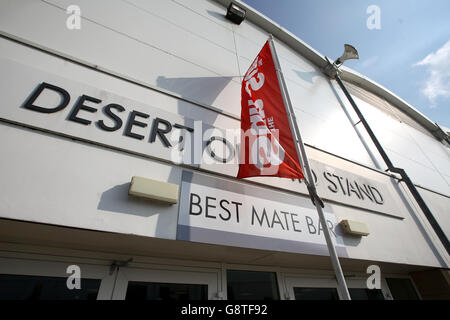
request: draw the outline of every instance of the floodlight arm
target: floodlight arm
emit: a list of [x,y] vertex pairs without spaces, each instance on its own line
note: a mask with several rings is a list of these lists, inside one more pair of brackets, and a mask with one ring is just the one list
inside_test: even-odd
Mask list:
[[340,62],[338,58],[333,64],[326,57],[328,64],[323,70],[324,73],[332,79],[335,79],[344,93],[370,137],[375,146],[386,164],[387,170],[401,175],[401,181],[405,182],[405,183],[419,206],[449,255],[450,255],[450,245],[449,240],[430,210],[412,181],[409,177],[404,169],[395,167],[381,145],[374,133],[361,112],[339,76],[339,66],[336,62]]

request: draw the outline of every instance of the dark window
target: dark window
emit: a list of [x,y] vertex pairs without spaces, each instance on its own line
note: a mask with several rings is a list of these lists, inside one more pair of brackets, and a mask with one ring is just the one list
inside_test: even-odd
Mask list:
[[306,288],[294,287],[294,290],[295,300],[339,300],[339,298],[338,293],[336,288]]
[[125,300],[153,300],[176,301],[203,300],[208,300],[208,285],[192,284],[159,283],[141,282],[128,282],[128,285]]
[[276,278],[276,274],[272,272],[243,271],[237,270],[227,270],[227,294],[229,300],[278,300],[279,296]]
[[352,300],[384,300],[384,297],[381,290],[379,289],[374,289],[354,288],[349,288],[349,292]]
[[101,280],[95,279],[81,279],[81,288],[69,290],[67,287],[67,278],[57,277],[32,276],[20,275],[6,275],[2,274],[0,277],[0,300],[96,300],[100,285]]
[[410,279],[402,278],[386,278],[387,283],[389,287],[390,291],[392,295],[395,300],[419,300],[419,298],[413,285]]

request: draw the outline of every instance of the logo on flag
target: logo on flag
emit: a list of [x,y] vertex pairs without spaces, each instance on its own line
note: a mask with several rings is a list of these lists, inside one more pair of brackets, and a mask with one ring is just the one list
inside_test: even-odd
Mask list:
[[241,136],[240,159],[238,178],[261,176],[275,176],[289,178],[303,179],[303,174],[296,151],[287,113],[283,101],[269,42],[268,40],[253,62],[243,79],[241,91]]

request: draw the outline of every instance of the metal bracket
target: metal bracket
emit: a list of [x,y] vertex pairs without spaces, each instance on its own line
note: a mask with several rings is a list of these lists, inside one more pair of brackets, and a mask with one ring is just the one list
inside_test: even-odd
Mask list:
[[441,135],[441,137],[440,138],[448,144],[450,144],[450,138],[448,134],[438,125],[439,124],[435,122],[435,124],[438,129],[438,131]]
[[110,269],[109,274],[111,275],[120,267],[124,267],[128,266],[129,263],[133,261],[133,258],[131,258],[125,261],[118,261],[114,260],[112,264],[110,265]]
[[307,185],[307,189],[308,189],[311,200],[314,205],[316,205],[315,201],[317,201],[319,205],[323,208],[324,208],[324,204],[322,200],[318,195],[315,189],[308,183]]
[[329,60],[328,57],[325,57],[327,64],[322,70],[322,72],[330,78],[334,80],[337,74],[339,75],[341,72],[338,68],[339,66]]

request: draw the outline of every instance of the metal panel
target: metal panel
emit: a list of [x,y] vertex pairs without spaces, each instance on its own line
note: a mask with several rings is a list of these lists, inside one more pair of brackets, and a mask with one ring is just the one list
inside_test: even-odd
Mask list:
[[234,42],[231,30],[232,23],[225,19],[226,9],[219,5],[205,1],[199,1],[195,0],[183,1],[151,0],[153,1],[141,0],[122,0],[141,9],[150,14],[154,14],[163,19],[168,21],[173,24],[200,37],[208,40],[230,51],[235,52]]
[[[353,97],[382,145],[396,167],[404,168],[410,176],[413,182],[425,187],[432,189],[445,194],[449,194],[450,188],[443,175],[450,171],[448,152],[442,144],[434,138],[409,126],[405,123],[400,122],[393,114],[388,114],[388,108],[383,111],[358,97]],[[371,145],[370,139],[363,128],[357,128],[363,132],[362,135],[370,148],[375,155],[379,152]],[[384,162],[378,162],[385,168]]]
[[142,86],[134,84],[100,72],[73,63],[69,63],[62,59],[8,40],[0,38],[0,57],[6,58],[10,61],[15,61],[24,66],[32,67],[35,72],[43,72],[56,74],[69,75],[71,80],[80,82],[92,87],[100,88],[108,92],[120,92],[121,97],[136,101],[140,105],[148,105],[165,111],[171,113],[200,120],[208,124],[224,128],[229,128],[238,127],[239,123],[235,119],[176,98]]
[[421,213],[408,213],[408,216],[403,220],[375,215],[361,215],[356,209],[335,205],[333,209],[339,221],[344,219],[357,220],[367,225],[370,231],[370,235],[362,238],[357,238],[349,236],[343,239],[350,257],[358,257],[358,259],[371,260],[376,256],[378,261],[395,261],[395,263],[416,264],[419,260],[421,265],[450,265],[450,262],[444,248],[440,251],[434,239],[430,236],[432,229],[425,231],[418,217]]
[[[234,24],[225,18],[226,11],[225,7],[210,0],[170,0],[177,4],[186,8],[186,9],[196,13],[222,26],[231,30]],[[168,2],[167,0],[157,0],[159,1]]]
[[299,82],[287,79],[287,84],[290,94],[293,106],[297,110],[301,110],[318,117],[327,118],[331,115],[336,118],[337,125],[344,127],[351,127],[351,124],[340,105],[337,102],[335,97],[329,87],[328,81],[320,76],[314,79],[314,83],[307,86],[297,83]]
[[450,196],[446,197],[420,188],[418,190],[422,196],[427,205],[430,209],[432,211],[433,215],[443,230],[447,237],[450,237]]
[[[0,87],[3,93],[3,98],[7,108],[0,109],[1,118],[65,135],[99,143],[153,157],[170,160],[174,158],[175,154],[182,156],[183,152],[178,153],[176,149],[169,147],[178,143],[181,136],[190,135],[186,129],[176,128],[174,124],[194,128],[194,119],[184,118],[144,104],[138,104],[136,101],[125,99],[118,95],[44,72],[37,72],[32,68],[20,65],[4,59],[0,59],[1,68],[6,72],[11,75],[8,79],[4,78],[0,79]],[[71,98],[70,103],[62,110],[52,113],[43,113],[24,108],[23,106],[27,98],[43,82],[57,86],[67,91]],[[88,102],[83,103],[95,108],[95,112],[80,111],[77,116],[91,123],[82,123],[78,121],[69,121],[70,115],[75,105],[83,95],[99,99],[98,103]],[[100,127],[98,121],[104,121],[108,127],[115,126],[111,119],[106,117],[104,107],[111,103],[120,105],[124,110],[118,115],[122,122],[115,130],[105,130]],[[35,104],[49,108],[49,106],[57,106],[61,101],[59,94],[51,90],[45,90],[36,100]],[[144,124],[135,126],[130,131],[135,135],[126,134],[127,125],[131,123],[131,115],[135,111],[145,114],[133,119]],[[151,133],[157,127],[165,128],[171,125],[165,141],[155,134],[152,140]],[[168,121],[169,125],[158,125],[157,118]],[[187,159],[186,163],[192,163],[191,159]],[[186,151],[191,149],[186,146]],[[188,156],[188,152],[183,153]]]
[[[117,0],[97,1],[80,0],[76,3],[81,9],[82,17],[103,26],[116,33],[123,34],[137,41],[190,62],[221,75],[234,75],[237,71],[236,59],[234,48],[233,36],[230,31],[212,22],[197,15],[192,16],[192,12],[170,1],[159,3],[147,2],[146,11],[126,2]],[[197,25],[197,29],[203,24],[203,30],[210,30],[210,26],[218,28],[221,32],[216,34],[216,39],[223,39],[221,45],[211,40],[213,35],[209,34],[209,39],[187,30],[182,24]],[[55,3],[62,11],[73,2],[69,0],[49,0],[48,2]],[[167,19],[165,12],[178,12],[177,17],[172,20]],[[148,12],[148,7],[152,8],[157,4],[159,8]],[[133,62],[132,57],[126,57]],[[105,15],[106,6],[108,10]],[[60,28],[66,27],[63,24]],[[117,46],[121,46],[120,41]]]
[[[0,29],[4,32],[36,43],[40,45],[101,67],[140,81],[166,89],[208,105],[213,105],[238,115],[240,110],[238,98],[240,91],[240,84],[232,79],[237,73],[237,67],[233,67],[226,75],[221,75],[216,72],[210,71],[195,63],[135,40],[123,34],[112,31],[100,25],[84,20],[81,30],[68,30],[65,26],[67,15],[63,10],[42,2],[27,1],[15,2],[0,2],[0,11],[2,15],[0,22]],[[230,52],[231,67],[237,63]],[[212,59],[217,63],[214,57],[210,55],[202,58],[208,60]],[[185,45],[192,47],[189,42]]]
[[449,186],[450,184],[450,176],[446,175],[443,176],[443,177],[445,181],[446,181]]
[[295,110],[298,123],[304,142],[340,156],[371,166],[374,165],[354,130],[350,125],[344,115],[340,116],[340,113],[337,109],[329,113],[326,117],[316,116],[297,109]]
[[281,60],[284,60],[290,64],[292,64],[296,69],[307,72],[314,71],[320,72],[320,69],[297,52],[296,52],[279,40],[275,40],[277,49],[277,53],[279,54]]
[[[240,39],[242,44],[242,40],[249,41],[254,45],[262,47],[269,37],[269,34],[257,25],[252,23],[246,19],[238,26],[234,25],[233,29],[236,34],[236,41]],[[256,52],[255,57],[256,55],[261,49]],[[238,38],[239,34],[242,38]],[[255,58],[251,58],[252,60]]]
[[0,205],[1,217],[72,227],[155,237],[174,239],[178,206],[169,206],[127,197],[130,178],[136,175],[167,182],[179,184],[181,177],[179,168],[149,160],[124,154],[118,156],[117,152],[45,134],[0,123],[0,128],[2,139],[0,165],[1,174],[0,187],[2,191]]
[[[265,35],[260,37],[262,39],[252,39],[242,35],[237,31],[235,33],[235,38],[237,51],[239,56],[246,59],[251,63],[256,57],[261,50],[265,43],[268,39]],[[243,75],[246,73],[247,69],[242,69],[241,71]]]
[[[297,65],[292,63],[288,59],[281,58],[280,61],[285,78],[290,82],[294,82],[298,85],[307,88],[305,89],[317,90],[325,84],[328,86],[329,82],[327,78],[323,76],[321,71],[311,66],[305,66],[301,67]],[[325,90],[326,94],[329,95],[333,92],[327,87]],[[336,105],[336,99],[333,94],[333,101]]]
[[[402,136],[391,130],[387,127],[379,125],[371,125],[372,130],[374,131],[378,139],[383,146],[387,153],[394,152],[410,160],[417,162],[426,167],[430,169],[434,169],[432,164],[422,151],[417,145],[410,137],[406,137]],[[397,167],[401,167],[401,164],[393,163]]]
[[438,171],[444,175],[450,176],[450,149],[439,142],[433,137],[426,135],[421,132],[409,127],[405,125],[405,130],[409,135],[427,159],[432,165],[434,169]]
[[396,152],[389,152],[389,156],[394,164],[399,167],[403,168],[408,174],[414,183],[439,192],[450,196],[450,188],[448,184],[442,176],[435,170],[424,166],[419,163],[404,157]]

